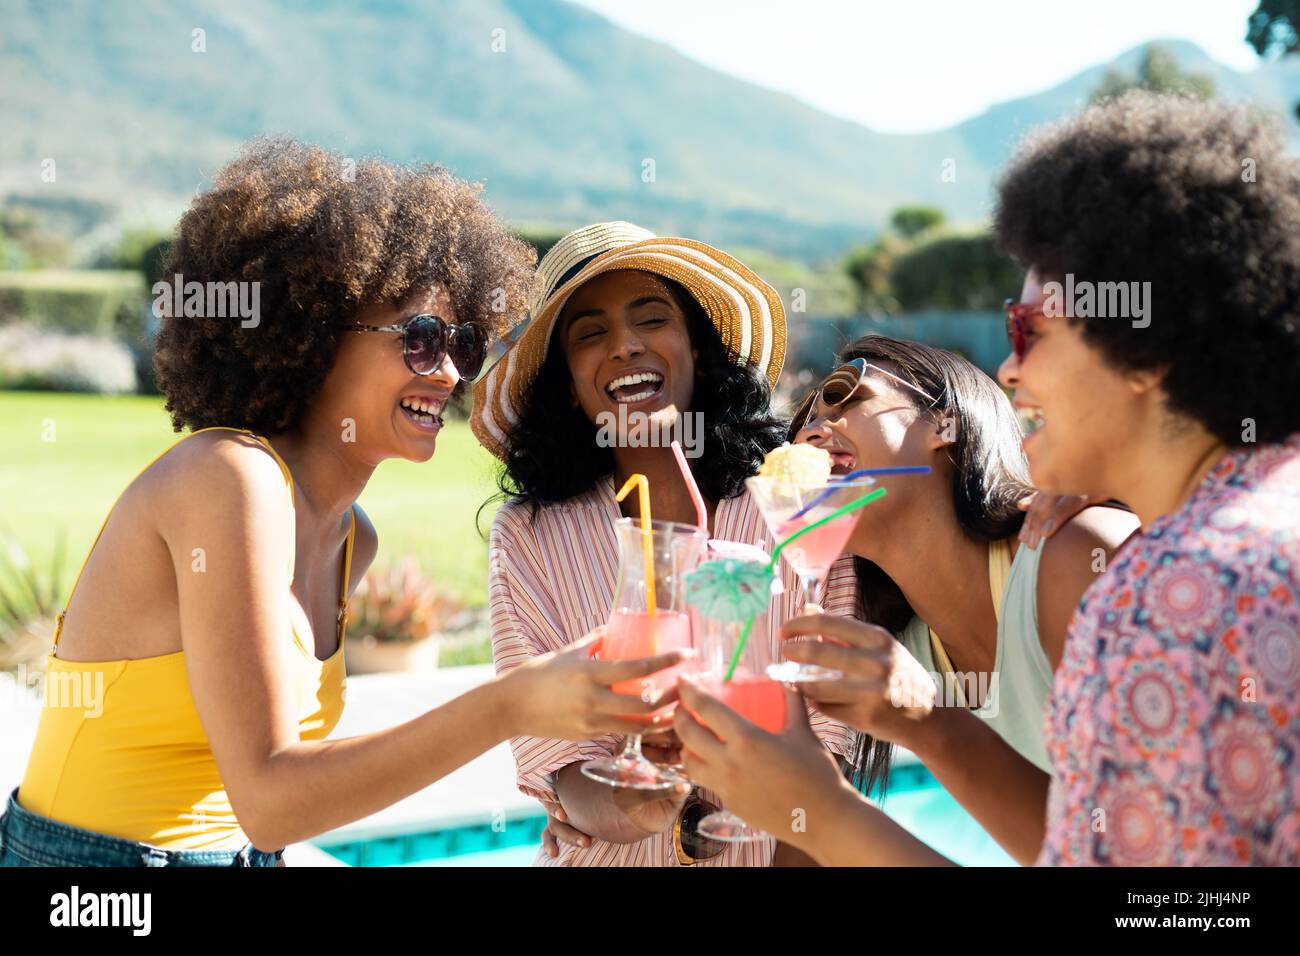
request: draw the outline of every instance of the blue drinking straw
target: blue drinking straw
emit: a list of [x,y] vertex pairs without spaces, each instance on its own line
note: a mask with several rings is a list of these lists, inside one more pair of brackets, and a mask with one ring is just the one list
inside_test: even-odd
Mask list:
[[866,476],[885,474],[930,473],[932,469],[928,466],[890,466],[857,470],[842,476],[832,476],[831,481],[847,481]]
[[[893,474],[923,474],[931,472],[931,466],[890,466],[876,468],[862,469],[840,476],[832,476],[831,481],[841,483],[867,476]],[[789,520],[798,519],[835,492],[838,488],[828,488],[797,512],[793,514]]]

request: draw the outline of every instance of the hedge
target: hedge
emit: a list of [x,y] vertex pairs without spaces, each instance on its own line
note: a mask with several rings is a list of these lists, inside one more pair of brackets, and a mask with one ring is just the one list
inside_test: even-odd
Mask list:
[[138,348],[144,344],[146,313],[149,300],[142,276],[138,271],[89,270],[83,271],[44,270],[28,272],[0,272],[0,323],[21,321],[36,327],[67,333],[114,339],[132,348]]

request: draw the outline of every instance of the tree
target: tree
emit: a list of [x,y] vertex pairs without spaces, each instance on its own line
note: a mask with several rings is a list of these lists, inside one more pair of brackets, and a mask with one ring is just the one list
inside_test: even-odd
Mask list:
[[928,230],[942,225],[946,220],[944,213],[938,209],[928,206],[915,205],[901,207],[895,210],[890,221],[892,228],[905,239],[913,240]]
[[[1261,58],[1274,59],[1296,53],[1300,48],[1300,0],[1260,0],[1259,7],[1250,15],[1246,40],[1252,45]],[[1296,116],[1300,119],[1300,103],[1294,107]]]
[[856,290],[858,312],[873,313],[890,313],[898,310],[898,305],[890,290],[889,275],[895,258],[909,248],[909,244],[895,237],[886,235],[868,246],[859,248],[849,254],[844,267]]
[[1090,99],[1092,103],[1100,103],[1115,98],[1132,89],[1140,89],[1159,94],[1191,96],[1200,99],[1211,99],[1215,93],[1213,81],[1208,75],[1186,72],[1181,69],[1175,55],[1163,45],[1149,43],[1143,54],[1136,76],[1113,69],[1108,69],[1101,83]]
[[539,261],[566,233],[560,232],[524,229],[516,229],[515,235],[532,246],[536,251]]
[[986,310],[998,308],[1007,297],[1019,289],[1023,277],[1022,270],[1008,257],[997,249],[991,234],[981,232],[972,234],[939,236],[920,244],[894,261],[889,273],[889,288],[903,310],[916,311],[925,309]]
[[889,276],[895,260],[912,248],[923,235],[944,225],[946,218],[942,210],[924,205],[909,205],[896,208],[889,218],[890,230],[870,245],[853,249],[844,262],[844,271],[853,282],[859,312],[890,313],[898,311],[899,305],[891,290]]

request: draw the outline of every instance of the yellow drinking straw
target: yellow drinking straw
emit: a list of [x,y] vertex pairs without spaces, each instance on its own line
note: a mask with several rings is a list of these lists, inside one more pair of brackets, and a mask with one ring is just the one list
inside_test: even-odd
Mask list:
[[615,498],[621,502],[636,485],[639,490],[640,520],[641,528],[644,534],[643,542],[648,617],[654,618],[656,614],[653,537],[651,526],[651,515],[648,480],[643,474],[637,473],[630,476]]

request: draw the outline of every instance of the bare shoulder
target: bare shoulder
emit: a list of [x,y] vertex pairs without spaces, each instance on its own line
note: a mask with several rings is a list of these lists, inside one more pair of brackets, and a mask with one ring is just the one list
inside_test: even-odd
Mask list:
[[267,446],[247,435],[230,430],[199,433],[183,441],[160,458],[134,483],[133,490],[150,500],[152,512],[160,528],[202,520],[203,515],[228,515],[237,509],[239,513],[260,517],[291,513],[292,500],[287,477]]
[[[1051,541],[1058,537],[1073,542],[1075,547],[1085,544],[1100,544],[1110,550],[1118,548],[1139,526],[1137,515],[1123,509],[1101,505],[1094,505],[1083,510],[1072,518]],[[1045,550],[1044,559],[1048,556]]]
[[1076,580],[1082,582],[1084,590],[1092,577],[1104,568],[1104,563],[1115,551],[1138,527],[1138,519],[1131,513],[1118,508],[1095,506],[1083,510],[1069,521],[1055,534],[1040,545],[1043,549],[1040,567],[1040,580]]

